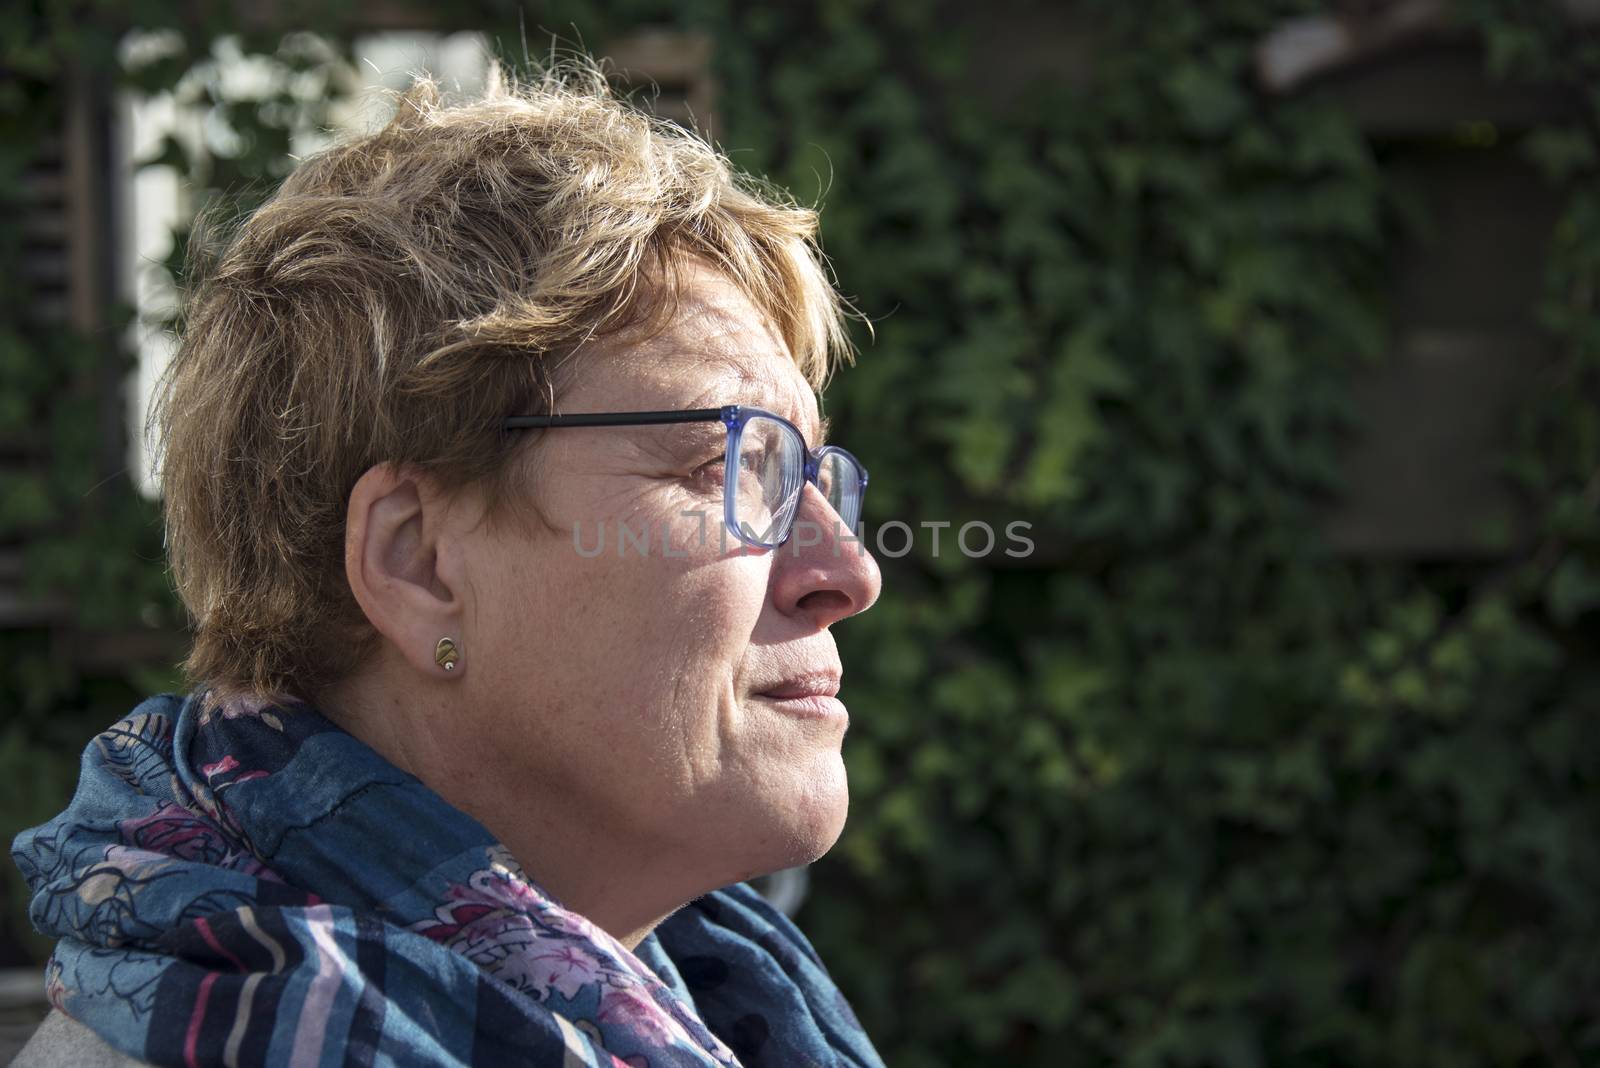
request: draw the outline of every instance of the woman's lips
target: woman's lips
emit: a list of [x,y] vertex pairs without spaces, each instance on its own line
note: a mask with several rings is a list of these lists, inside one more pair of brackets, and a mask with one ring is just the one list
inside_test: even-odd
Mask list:
[[848,713],[843,703],[836,697],[841,682],[838,676],[827,672],[794,677],[756,695],[780,711],[800,718],[834,720],[848,724]]

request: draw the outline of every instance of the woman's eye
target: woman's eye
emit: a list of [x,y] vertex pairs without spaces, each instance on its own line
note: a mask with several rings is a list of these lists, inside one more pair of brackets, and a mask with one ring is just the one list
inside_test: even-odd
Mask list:
[[705,462],[694,469],[691,477],[694,482],[706,485],[719,487],[723,485],[725,480],[725,459],[724,455],[718,455],[715,459]]
[[740,465],[743,470],[758,474],[766,473],[769,463],[769,454],[767,450],[756,448],[745,448],[740,451]]

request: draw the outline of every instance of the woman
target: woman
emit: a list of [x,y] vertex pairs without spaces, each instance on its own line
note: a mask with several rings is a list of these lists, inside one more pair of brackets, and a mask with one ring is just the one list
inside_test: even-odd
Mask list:
[[847,806],[834,624],[872,605],[880,589],[876,564],[852,536],[867,478],[848,452],[825,446],[815,392],[846,347],[840,307],[814,244],[815,216],[742,181],[703,141],[619,106],[591,73],[520,88],[495,78],[483,101],[445,108],[429,84],[408,93],[389,127],[305,162],[231,238],[188,301],[181,343],[158,408],[170,556],[179,590],[196,622],[190,697],[155,697],[88,746],[76,799],[59,818],[18,838],[14,855],[34,889],[33,922],[59,941],[47,974],[54,1014],[22,1063],[301,1064],[877,1065],[878,1058],[803,936],[740,880],[818,858],[839,836]]

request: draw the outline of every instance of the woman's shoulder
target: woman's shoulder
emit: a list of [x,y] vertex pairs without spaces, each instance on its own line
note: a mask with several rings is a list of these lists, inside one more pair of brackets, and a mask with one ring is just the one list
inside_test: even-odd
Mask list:
[[90,1028],[58,1010],[52,1010],[13,1062],[11,1068],[137,1068],[145,1063],[134,1059],[112,1047]]

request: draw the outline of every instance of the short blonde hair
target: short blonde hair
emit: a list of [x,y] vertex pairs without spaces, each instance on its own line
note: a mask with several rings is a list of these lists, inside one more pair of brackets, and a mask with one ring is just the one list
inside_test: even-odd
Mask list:
[[494,513],[507,497],[517,458],[498,425],[506,414],[547,411],[554,400],[550,359],[655,314],[672,303],[659,284],[685,256],[699,256],[723,270],[777,326],[801,371],[816,389],[848,350],[843,310],[815,241],[816,214],[738,172],[703,139],[614,99],[596,67],[583,63],[519,84],[497,67],[481,100],[448,106],[425,79],[400,98],[397,114],[383,130],[327,150],[301,164],[269,200],[225,235],[186,300],[177,350],[154,409],[171,569],[196,630],[186,669],[192,681],[218,694],[309,698],[359,665],[377,639],[351,594],[344,566],[345,511],[354,484],[367,469],[382,462],[413,465],[451,484],[481,487]]

